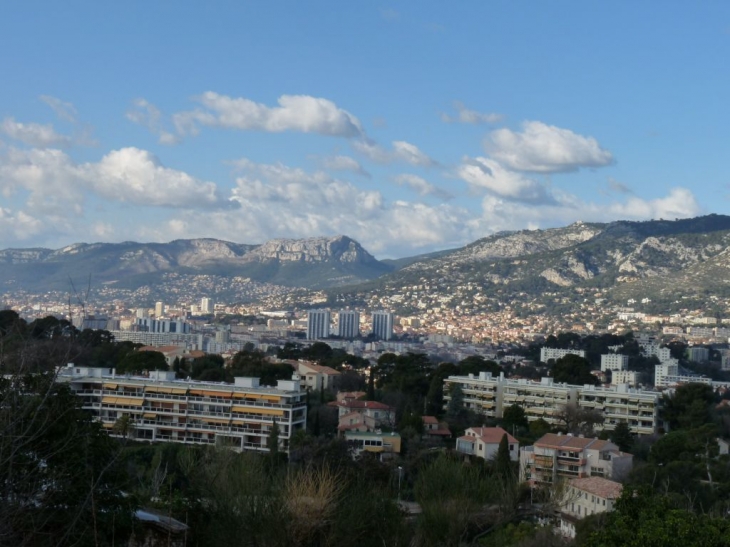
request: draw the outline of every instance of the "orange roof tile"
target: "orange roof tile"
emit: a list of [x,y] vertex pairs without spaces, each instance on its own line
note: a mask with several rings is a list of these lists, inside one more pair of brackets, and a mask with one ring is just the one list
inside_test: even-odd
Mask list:
[[616,499],[621,495],[623,484],[600,477],[593,476],[584,478],[573,479],[569,482],[575,488],[606,499]]

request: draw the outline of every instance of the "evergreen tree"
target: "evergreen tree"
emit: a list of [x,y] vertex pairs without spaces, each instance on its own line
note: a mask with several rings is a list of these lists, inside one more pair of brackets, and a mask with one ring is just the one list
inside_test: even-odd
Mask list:
[[509,442],[507,434],[504,434],[500,442],[497,453],[495,463],[495,471],[501,478],[506,479],[511,478],[512,470],[509,448]]
[[430,383],[429,389],[426,398],[426,413],[429,415],[438,415],[442,413],[443,407],[443,381],[441,377],[437,375],[434,375]]
[[269,455],[272,461],[278,460],[279,448],[279,427],[276,419],[274,419],[267,441],[267,447],[269,451]]
[[368,380],[368,384],[367,399],[372,401],[375,400],[375,387],[374,380],[375,374],[374,369],[375,368],[371,367],[369,376]]
[[634,440],[627,422],[621,422],[617,424],[610,437],[613,443],[617,445],[622,452],[629,452]]
[[464,397],[463,390],[460,384],[454,382],[450,390],[450,397],[451,397],[447,406],[447,417],[450,419],[456,419],[460,415],[464,408]]

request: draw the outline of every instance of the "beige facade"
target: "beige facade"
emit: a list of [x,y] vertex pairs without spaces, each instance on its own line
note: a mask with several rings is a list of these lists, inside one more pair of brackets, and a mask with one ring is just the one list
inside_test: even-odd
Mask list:
[[560,533],[569,538],[575,538],[575,525],[577,521],[591,515],[612,511],[616,501],[621,495],[622,487],[620,483],[599,477],[588,477],[590,478],[575,479],[571,480],[566,490],[563,504],[560,511]]
[[68,383],[71,388],[83,401],[83,408],[93,413],[112,436],[126,436],[141,441],[223,445],[233,449],[268,452],[267,444],[274,421],[278,424],[280,448],[288,451],[289,440],[296,430],[306,428],[306,393],[301,387],[298,378],[279,381],[277,387],[260,386],[257,378],[236,378],[236,384],[212,383],[174,380],[174,372],[153,371],[149,377],[117,377],[112,370],[71,366],[60,370],[58,381]]
[[528,481],[532,484],[555,484],[560,478],[567,479],[593,477],[599,477],[611,479],[623,479],[633,467],[633,455],[619,451],[618,446],[609,441],[558,434],[548,433],[542,437],[531,446],[523,447],[520,451],[520,472],[521,480]]

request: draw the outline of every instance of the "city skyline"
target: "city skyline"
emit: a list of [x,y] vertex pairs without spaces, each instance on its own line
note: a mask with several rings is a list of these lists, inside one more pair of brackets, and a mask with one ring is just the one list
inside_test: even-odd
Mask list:
[[349,235],[381,259],[459,246],[499,230],[552,227],[574,222],[688,217],[727,209],[724,138],[729,125],[723,100],[730,80],[718,64],[730,48],[730,7],[720,4],[697,6],[668,3],[658,15],[653,5],[586,6],[582,4],[509,6],[419,4],[280,6],[225,4],[203,8],[136,3],[84,6],[41,2],[4,6],[0,11],[1,44],[15,53],[0,60],[5,82],[0,98],[0,247],[60,247],[77,241],[167,241],[179,238],[210,237],[255,244],[272,238]]

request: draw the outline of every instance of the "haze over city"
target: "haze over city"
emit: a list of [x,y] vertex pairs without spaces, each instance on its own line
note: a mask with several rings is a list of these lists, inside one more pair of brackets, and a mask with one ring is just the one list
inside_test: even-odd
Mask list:
[[127,2],[117,4],[25,2],[0,7],[0,73],[0,247],[60,247],[74,242],[167,241],[178,238],[213,237],[244,243],[262,243],[270,238],[351,235],[379,258],[396,257],[458,246],[501,230],[563,226],[575,221],[673,219],[726,211],[727,202],[728,72],[722,68],[730,46],[730,6],[717,2],[691,8],[684,3],[607,5],[478,3],[222,3],[203,5]]

